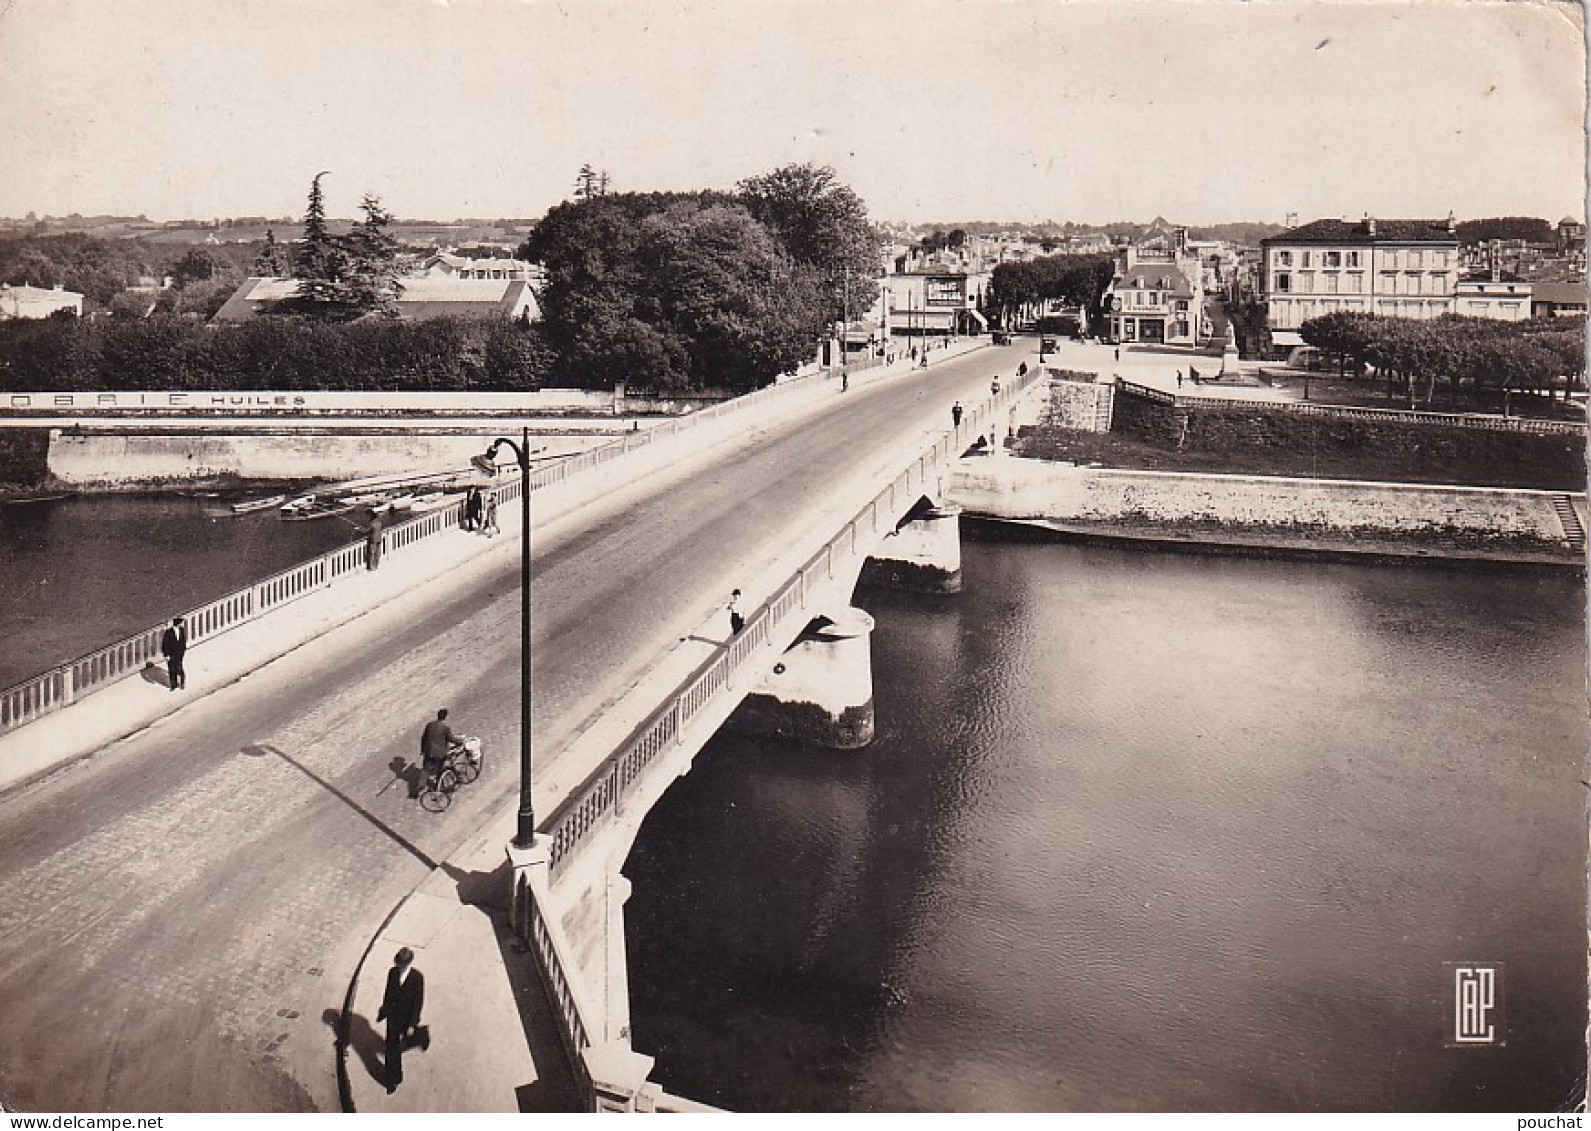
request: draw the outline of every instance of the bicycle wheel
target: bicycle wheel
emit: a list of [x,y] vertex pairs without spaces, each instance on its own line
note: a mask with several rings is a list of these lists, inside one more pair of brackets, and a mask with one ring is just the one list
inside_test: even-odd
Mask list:
[[476,780],[480,774],[481,763],[466,756],[461,756],[453,763],[453,770],[457,777],[459,784],[468,784]]
[[422,807],[430,812],[441,812],[447,809],[451,803],[452,792],[457,787],[457,779],[452,770],[445,769],[438,776],[435,782],[422,791],[419,799]]

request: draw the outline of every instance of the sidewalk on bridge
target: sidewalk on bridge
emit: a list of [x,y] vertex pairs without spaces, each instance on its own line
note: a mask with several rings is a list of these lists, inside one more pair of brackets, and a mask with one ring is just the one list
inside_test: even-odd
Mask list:
[[231,685],[337,627],[360,618],[406,592],[460,568],[489,551],[518,545],[505,526],[504,534],[492,539],[456,528],[397,551],[388,550],[377,569],[355,573],[258,618],[191,645],[186,658],[187,684],[181,691],[168,689],[165,666],[151,661],[139,675],[130,675],[0,737],[0,791],[42,775],[155,725],[191,701]]
[[[509,921],[510,877],[505,847],[514,835],[516,812],[511,809],[488,821],[397,907],[370,945],[350,985],[346,1001],[338,1069],[345,1110],[360,1112],[581,1112],[584,1099],[574,1081],[534,956],[514,934]],[[386,1092],[384,1025],[376,1023],[392,958],[402,946],[415,952],[414,967],[425,976],[424,1022],[432,1037],[428,1050],[411,1049],[403,1054],[404,1081],[394,1093]]]

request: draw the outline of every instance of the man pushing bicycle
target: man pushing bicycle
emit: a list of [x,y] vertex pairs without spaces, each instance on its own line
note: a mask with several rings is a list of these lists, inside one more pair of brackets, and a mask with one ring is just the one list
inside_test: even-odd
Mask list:
[[451,748],[459,741],[447,723],[448,710],[444,708],[438,711],[436,718],[425,725],[421,738],[420,745],[426,789],[434,788],[442,771],[446,766]]

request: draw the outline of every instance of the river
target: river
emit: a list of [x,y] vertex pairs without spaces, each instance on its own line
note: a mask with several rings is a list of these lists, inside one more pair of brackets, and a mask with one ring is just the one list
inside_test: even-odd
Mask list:
[[[635,1048],[658,1058],[654,1077],[675,1093],[736,1110],[859,1111],[1548,1110],[1577,1103],[1585,1074],[1586,658],[1582,582],[1571,576],[1188,556],[1071,546],[968,542],[963,594],[938,598],[864,589],[857,602],[872,613],[877,739],[866,751],[839,753],[721,733],[649,816],[625,870],[635,887],[626,911]],[[1453,999],[1444,962],[1502,962],[1503,1047],[1449,1047]]]
[[150,494],[85,496],[46,501],[0,504],[0,640],[0,688],[4,688],[200,605],[358,539],[356,525],[340,516],[304,522],[280,521],[274,508],[242,515],[214,515],[225,504],[214,495]]
[[[936,598],[865,589],[857,601],[872,613],[877,740],[849,754],[721,734],[649,816],[625,870],[635,888],[626,910],[635,1047],[658,1058],[654,1077],[679,1094],[738,1110],[862,1111],[1103,1110],[1543,1110],[1575,1104],[1585,1069],[1586,648],[1583,582],[1564,574],[1251,560],[1071,546],[968,541],[963,594]],[[76,499],[0,507],[0,686],[353,539],[343,520],[284,524],[271,513],[214,519],[200,498],[167,495]],[[1453,1004],[1444,962],[1503,962],[1503,1046],[1455,1049],[1443,1041]]]

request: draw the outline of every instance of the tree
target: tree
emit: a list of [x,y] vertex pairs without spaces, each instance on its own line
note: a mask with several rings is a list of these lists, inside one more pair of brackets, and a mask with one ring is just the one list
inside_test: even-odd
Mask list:
[[539,297],[542,310],[540,330],[553,355],[555,379],[578,387],[609,388],[618,383],[676,391],[693,388],[754,388],[809,356],[827,318],[814,268],[793,262],[774,235],[731,197],[705,192],[693,194],[615,194],[556,205],[533,229],[518,254],[543,265],[548,280]]
[[639,251],[647,287],[639,311],[656,315],[652,321],[679,344],[684,378],[676,387],[752,390],[805,360],[824,325],[813,270],[791,264],[770,232],[737,205],[700,206],[683,203],[643,221]]
[[1554,229],[1547,220],[1535,217],[1516,217],[1485,218],[1461,222],[1456,225],[1456,233],[1461,243],[1466,246],[1486,243],[1493,239],[1506,240],[1523,240],[1535,243],[1553,243],[1555,239]]
[[285,311],[324,321],[347,321],[370,313],[394,315],[401,286],[398,281],[400,245],[389,232],[394,220],[375,195],[366,194],[360,206],[365,218],[343,237],[333,236],[327,228],[320,182],[324,172],[313,179],[304,221],[304,235],[294,254],[294,276],[299,280],[294,296],[280,304]]
[[1361,312],[1338,311],[1306,320],[1299,326],[1299,333],[1305,342],[1336,359],[1340,377],[1351,362],[1356,372],[1366,357],[1366,353],[1373,338],[1373,315]]
[[576,200],[588,200],[608,194],[609,174],[604,170],[599,172],[588,163],[582,165],[577,177],[575,193]]
[[738,198],[752,216],[769,228],[795,263],[815,268],[825,304],[822,322],[832,322],[851,312],[868,310],[876,299],[883,242],[869,220],[866,207],[853,190],[838,181],[832,168],[806,164],[785,166],[765,175],[742,180],[737,187]]
[[390,231],[395,218],[382,207],[379,198],[367,193],[360,204],[365,218],[340,241],[344,264],[345,302],[358,314],[377,313],[391,317],[396,316],[396,302],[403,288],[399,280],[400,245]]
[[264,240],[251,266],[251,274],[255,276],[268,277],[287,277],[291,270],[290,258],[285,249],[276,241],[273,230],[268,228]]
[[293,273],[298,282],[294,297],[285,304],[291,312],[326,320],[339,320],[350,316],[346,298],[345,283],[347,268],[343,249],[326,227],[321,180],[328,173],[322,172],[313,177],[303,224],[303,236],[293,253]]
[[180,289],[196,281],[205,281],[234,272],[231,263],[217,257],[203,247],[192,247],[169,269],[172,287]]

